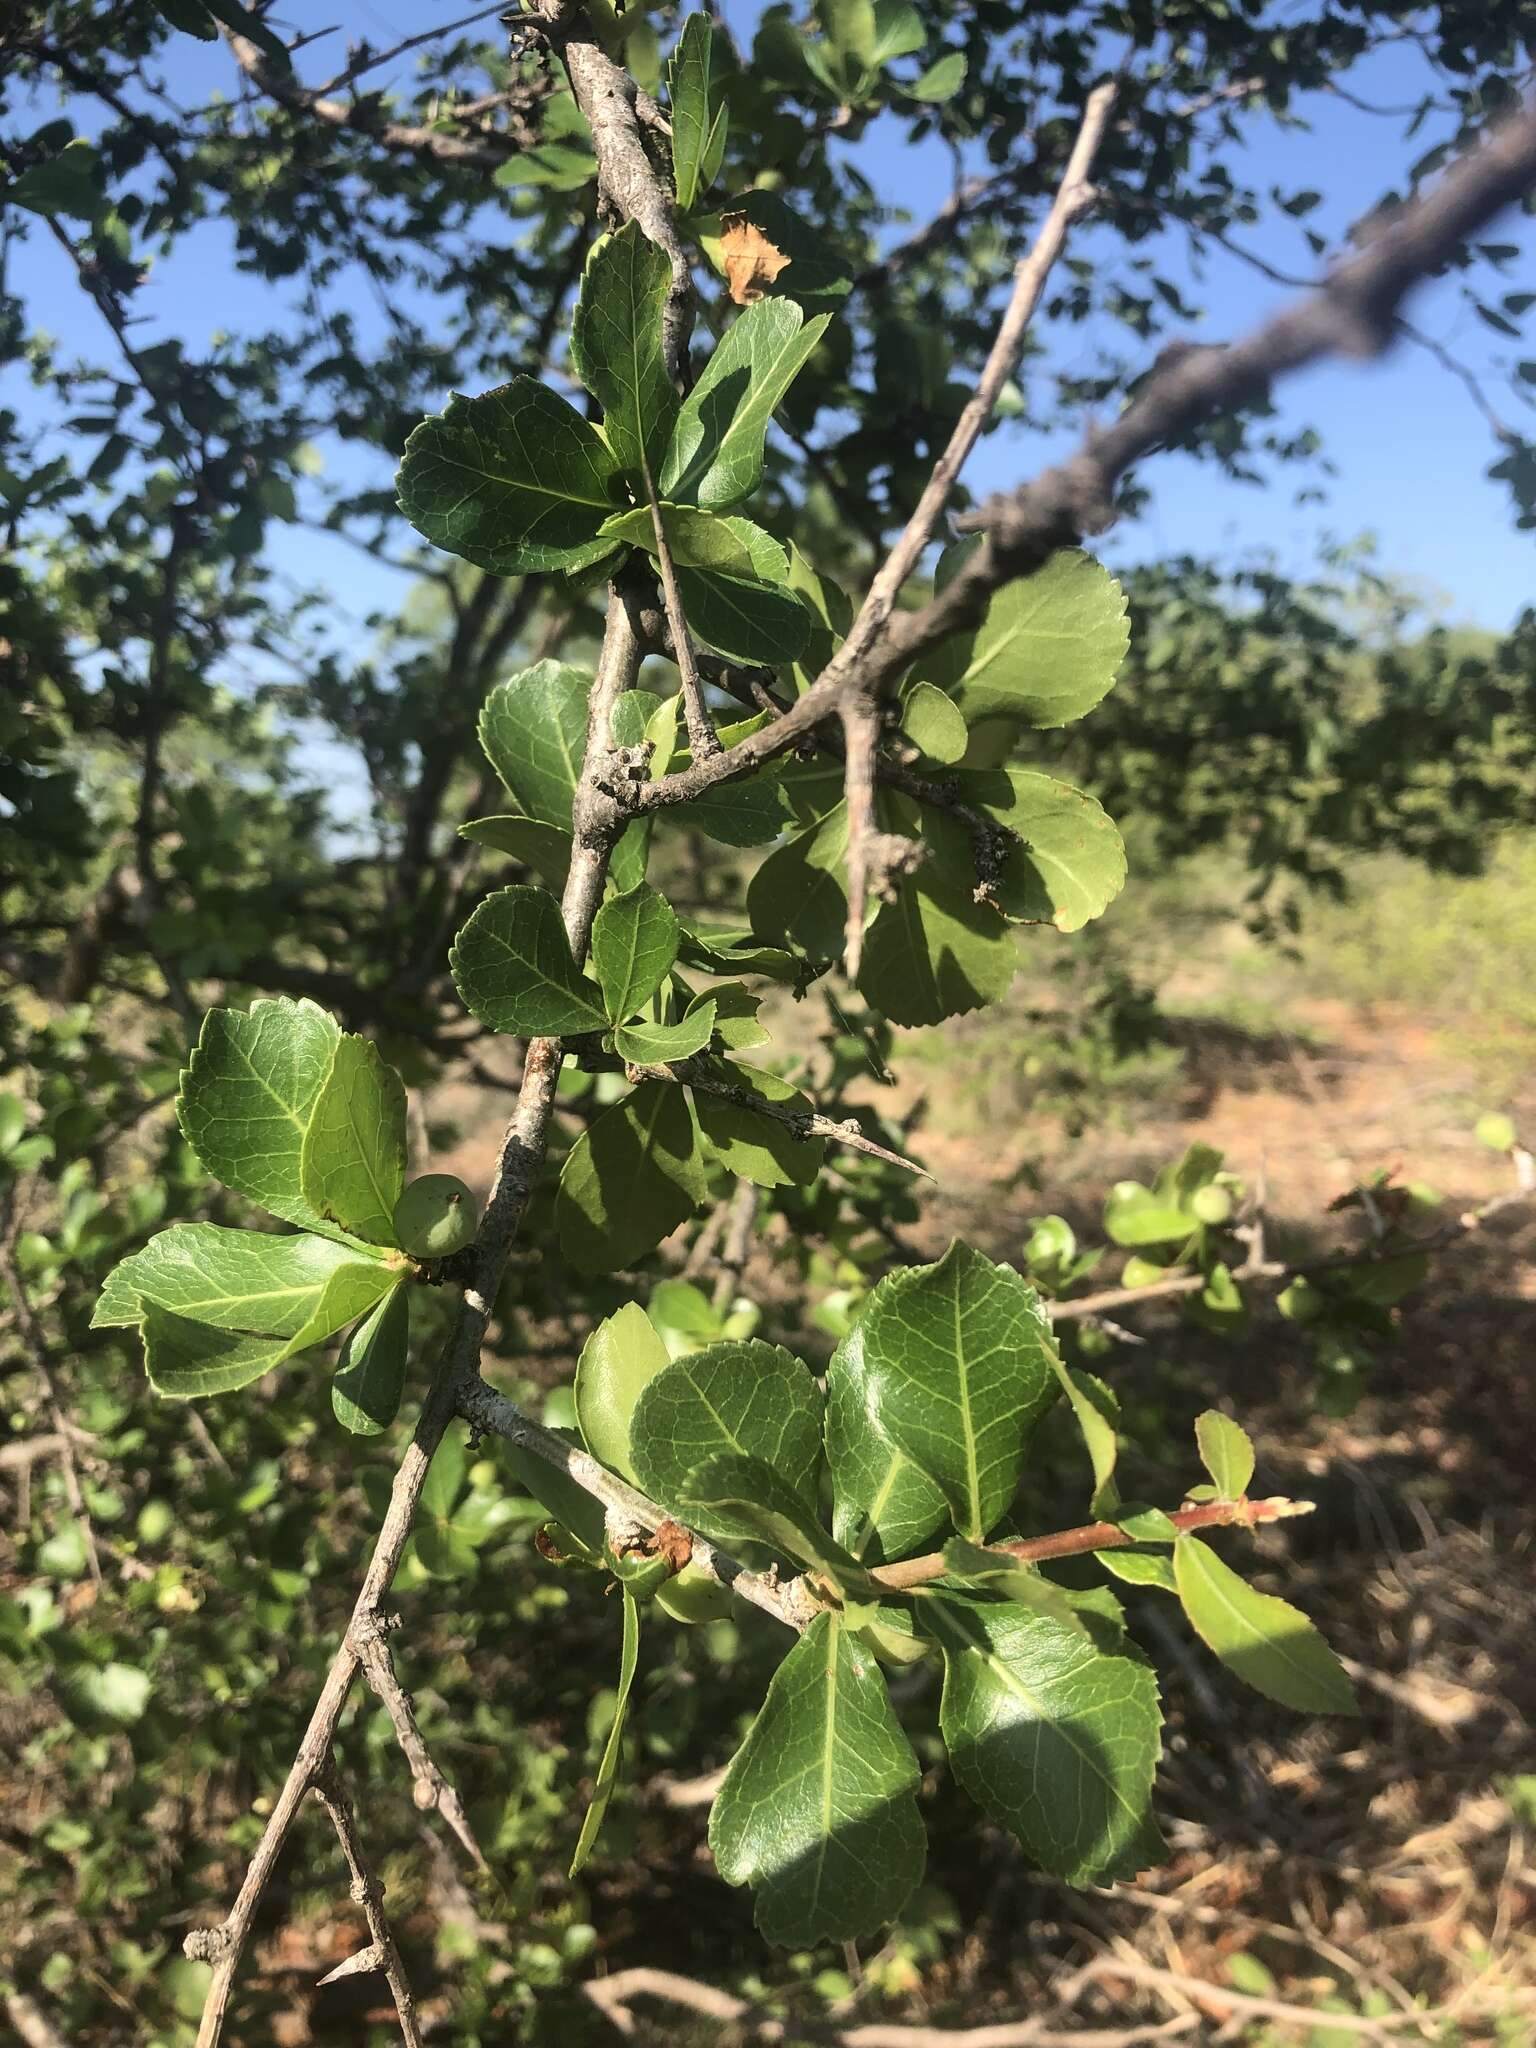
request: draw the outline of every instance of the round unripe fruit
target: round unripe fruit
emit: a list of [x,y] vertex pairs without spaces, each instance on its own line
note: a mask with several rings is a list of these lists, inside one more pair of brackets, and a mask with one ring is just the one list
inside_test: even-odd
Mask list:
[[393,1221],[400,1248],[416,1259],[442,1259],[468,1246],[476,1236],[480,1222],[471,1190],[454,1175],[431,1174],[419,1177],[406,1187],[393,1209]]
[[1196,1190],[1191,1199],[1191,1211],[1201,1223],[1208,1226],[1218,1226],[1227,1222],[1233,1213],[1233,1202],[1231,1194],[1224,1188],[1214,1185],[1207,1185]]
[[1498,1112],[1488,1112],[1480,1116],[1475,1127],[1476,1138],[1482,1144],[1496,1151],[1506,1152],[1512,1149],[1516,1142],[1516,1131],[1513,1122],[1506,1114]]
[[498,1476],[498,1467],[492,1459],[480,1459],[470,1466],[467,1477],[470,1485],[474,1490],[488,1490],[495,1484]]

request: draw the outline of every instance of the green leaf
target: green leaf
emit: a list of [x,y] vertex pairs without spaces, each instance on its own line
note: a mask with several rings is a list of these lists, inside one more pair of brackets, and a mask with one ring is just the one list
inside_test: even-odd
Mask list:
[[942,1552],[946,1578],[964,1586],[983,1589],[1038,1614],[1044,1614],[1066,1628],[1087,1635],[1088,1630],[1065,1589],[1007,1551],[974,1544],[959,1536],[948,1539]]
[[1094,1484],[1090,1509],[1095,1516],[1112,1516],[1119,1504],[1113,1477],[1118,1457],[1117,1404],[1111,1390],[1091,1373],[1064,1364],[1052,1338],[1050,1345],[1050,1365],[1075,1417],[1092,1465]]
[[468,1458],[463,1436],[458,1431],[449,1431],[443,1436],[433,1457],[419,1497],[421,1512],[430,1519],[450,1520],[467,1477]]
[[698,1124],[712,1153],[726,1170],[765,1188],[809,1184],[820,1172],[825,1150],[825,1139],[800,1135],[776,1118],[756,1113],[749,1105],[752,1097],[781,1106],[791,1106],[809,1119],[813,1112],[810,1100],[772,1071],[719,1060],[710,1067],[749,1099],[746,1105],[698,1089],[692,1092]]
[[931,868],[931,862],[898,885],[896,901],[881,908],[866,936],[858,986],[867,1001],[896,1025],[931,1025],[1001,999],[1010,987],[1019,962],[1013,933],[998,912]]
[[[1030,1434],[1054,1396],[1050,1327],[1037,1293],[1021,1276],[956,1240],[939,1263],[888,1275],[874,1290],[853,1332],[869,1420],[943,1493],[959,1533],[979,1541],[1001,1519],[1017,1491]],[[848,1475],[833,1467],[834,1497],[842,1513],[874,1514],[875,1502],[863,1494],[864,1470],[855,1462],[859,1497],[849,1499]]]
[[1104,1225],[1107,1234],[1117,1243],[1128,1248],[1152,1245],[1182,1244],[1198,1229],[1197,1219],[1186,1209],[1160,1197],[1136,1181],[1122,1181],[1113,1186],[1105,1202]]
[[[919,665],[918,673],[954,696],[969,722],[1001,716],[1031,727],[1054,727],[1079,719],[1103,698],[1113,683],[1130,643],[1124,591],[1101,565],[1076,549],[1058,551],[1034,574],[1006,585],[993,596],[979,628],[944,643]],[[979,544],[968,540],[947,551],[938,571],[942,589]]]
[[202,41],[217,41],[218,33],[214,20],[200,0],[154,0],[156,11],[173,26],[193,35]]
[[1012,1830],[1038,1865],[1076,1885],[1131,1876],[1152,1858],[1151,1788],[1161,1744],[1157,1681],[1149,1668],[1125,1649],[1105,1650],[1094,1634],[1015,1605],[943,1596],[925,1598],[921,1614],[942,1644],[946,1666],[939,1721],[957,1781],[993,1819]]
[[409,435],[397,479],[398,500],[405,516],[431,542],[495,574],[575,568],[598,560],[610,544],[598,532],[619,496],[614,457],[597,431],[560,397],[529,377],[521,377],[474,399],[456,396],[443,414],[428,417]]
[[730,1768],[712,1809],[708,1838],[721,1876],[730,1884],[755,1886],[757,1923],[768,1940],[791,1948],[870,1935],[899,1914],[921,1879],[925,1857],[924,1832],[914,1796],[920,1775],[917,1760],[895,1717],[875,1658],[828,1613],[818,1614],[774,1674],[766,1699]]
[[829,41],[842,57],[856,59],[861,66],[875,62],[878,34],[876,0],[816,0],[815,12]]
[[617,1024],[638,1013],[662,985],[677,957],[681,929],[675,914],[664,898],[644,883],[603,903],[594,920],[591,940],[592,962],[601,986],[609,1020]]
[[458,828],[459,836],[507,855],[540,875],[546,883],[557,889],[562,888],[569,868],[572,841],[569,832],[518,814],[500,814],[463,822]]
[[[949,1520],[949,1511],[942,1490],[879,1427],[871,1381],[877,1370],[865,1353],[866,1322],[875,1312],[878,1339],[892,1275],[877,1283],[853,1327],[834,1352],[826,1375],[826,1454],[832,1482],[834,1536],[854,1557],[875,1564],[892,1562],[921,1551]],[[892,1325],[883,1332],[889,1342]]]
[[581,142],[555,139],[542,141],[521,149],[492,173],[492,183],[507,190],[527,186],[543,187],[557,192],[572,192],[580,189],[597,175],[597,159],[591,147]]
[[964,756],[968,741],[966,722],[951,697],[931,683],[916,682],[904,698],[901,723],[903,733],[928,759],[945,764],[957,763]]
[[874,37],[870,55],[873,62],[882,65],[921,49],[926,41],[926,33],[919,11],[907,0],[874,0]]
[[715,1010],[712,1000],[695,1006],[681,1019],[672,1024],[642,1023],[619,1026],[614,1033],[614,1049],[623,1060],[641,1065],[662,1064],[688,1058],[707,1047],[714,1032]]
[[631,1421],[630,1446],[639,1486],[669,1507],[681,1497],[693,1468],[722,1453],[757,1459],[772,1468],[792,1494],[814,1517],[821,1461],[822,1397],[808,1369],[787,1351],[759,1340],[716,1343],[677,1360],[648,1382],[639,1397]]
[[318,1236],[272,1236],[202,1224],[174,1225],[116,1268],[104,1286],[93,1317],[94,1326],[141,1326],[150,1378],[159,1392],[179,1398],[236,1389],[356,1320],[396,1284],[396,1269]]
[[756,491],[762,479],[766,431],[775,410],[818,343],[831,317],[825,313],[805,324],[801,308],[790,298],[764,298],[742,312],[719,344],[680,411],[657,488],[667,497],[718,509],[740,502]]
[[616,1783],[631,1692],[637,1667],[640,1635],[639,1603],[627,1586],[621,1586],[622,1606],[622,1641],[620,1666],[613,1717],[595,1779],[593,1794],[584,1819],[567,1876],[575,1879],[587,1861],[596,1842]]
[[139,1321],[149,1300],[217,1329],[285,1340],[298,1336],[313,1321],[331,1282],[340,1273],[356,1274],[360,1285],[375,1285],[374,1300],[394,1282],[395,1270],[329,1239],[311,1235],[274,1235],[201,1223],[183,1224],[162,1231],[138,1252],[116,1265],[104,1284],[93,1314],[92,1327],[127,1327]]
[[1218,1410],[1205,1410],[1195,1421],[1195,1434],[1201,1460],[1215,1485],[1218,1499],[1232,1502],[1244,1498],[1254,1473],[1255,1457],[1252,1443],[1241,1427]]
[[[797,593],[789,585],[789,559],[777,540],[742,517],[723,517],[691,507],[668,504],[661,508],[668,545],[676,565],[679,590],[689,625],[696,637],[727,658],[776,666],[794,660],[809,639],[811,619]],[[611,517],[604,532],[655,554],[656,540],[649,506]]]
[[254,1200],[275,1216],[330,1236],[338,1233],[317,1216],[302,1194],[301,1155],[303,1140],[342,1032],[334,1019],[312,1002],[279,997],[255,1001],[247,1012],[216,1008],[206,1015],[197,1045],[182,1075],[176,1109],[181,1129],[207,1170],[231,1189]]
[[1172,1594],[1178,1590],[1171,1560],[1156,1552],[1121,1547],[1096,1551],[1094,1556],[1112,1575],[1128,1583],[1155,1586]]
[[346,1338],[332,1382],[332,1409],[339,1423],[354,1435],[380,1434],[394,1421],[402,1396],[408,1360],[409,1298],[405,1285],[396,1285]]
[[719,975],[757,974],[777,982],[794,985],[802,980],[804,965],[785,949],[755,943],[751,930],[715,925],[682,917],[683,934],[679,957],[684,964]]
[[[561,831],[568,861],[573,792],[580,774],[586,742],[591,675],[586,671],[548,659],[521,671],[491,691],[482,709],[478,729],[482,749],[523,815]],[[551,880],[563,881],[565,866]]]
[[0,193],[0,201],[20,206],[46,218],[64,215],[92,221],[106,203],[99,180],[100,162],[95,148],[86,140],[76,139],[65,144],[58,154],[27,169]]
[[656,477],[672,433],[679,406],[663,357],[662,317],[671,281],[670,263],[664,252],[632,221],[592,245],[572,323],[570,353],[576,375],[603,407],[603,430],[619,468],[635,478]]
[[1102,913],[1123,887],[1127,873],[1124,846],[1116,826],[1096,801],[1067,783],[1037,772],[1009,768],[957,779],[963,796],[981,806],[1020,841],[1006,852],[992,893],[1007,916],[1024,921],[1053,924],[1062,932],[1074,932]]
[[325,1082],[315,1102],[301,1146],[300,1167],[302,1196],[316,1213],[369,1244],[391,1246],[397,1243],[392,1217],[405,1178],[407,1102],[403,1082],[370,1041],[348,1033],[337,1041]]
[[967,58],[963,52],[947,52],[926,69],[915,82],[902,88],[907,98],[923,103],[942,103],[954,97],[964,85],[967,72]]
[[713,1003],[716,1011],[715,1034],[725,1048],[736,1052],[756,1049],[771,1042],[771,1034],[758,1017],[763,997],[751,992],[740,982],[723,983],[710,991],[708,996],[695,996],[689,1006],[690,1010],[701,1007],[706,1000]]
[[563,1250],[574,1266],[585,1272],[608,1272],[631,1263],[652,1249],[707,1199],[708,1187],[701,1146],[683,1089],[667,1082],[647,1082],[598,1117],[568,1154],[558,1186],[556,1219]]
[[1179,1597],[1192,1627],[1213,1653],[1246,1684],[1267,1697],[1304,1712],[1356,1713],[1357,1707],[1351,1684],[1333,1651],[1307,1617],[1286,1601],[1254,1591],[1206,1542],[1184,1534],[1174,1547],[1174,1567]]
[[707,14],[697,11],[686,18],[667,73],[675,190],[678,209],[686,214],[716,174],[725,144],[728,117],[726,105],[712,89],[712,28]]
[[546,891],[529,885],[515,885],[485,898],[458,934],[450,953],[450,965],[457,990],[468,1008],[493,1031],[530,1035],[563,1036],[604,1030],[607,1022],[600,989],[576,969],[557,902]]
[[97,1718],[128,1727],[141,1718],[147,1707],[151,1692],[151,1679],[141,1668],[113,1660],[102,1666],[80,1662],[62,1674],[62,1688],[72,1712],[84,1711],[91,1720]]
[[686,1474],[675,1497],[675,1507],[690,1525],[726,1544],[757,1543],[766,1546],[779,1564],[810,1566],[837,1583],[852,1583],[878,1596],[878,1589],[823,1529],[813,1510],[773,1466],[759,1458],[727,1452],[705,1458]]
[[206,0],[209,11],[223,23],[256,44],[273,65],[285,73],[292,67],[288,49],[282,38],[259,14],[243,5],[240,0]]
[[586,1447],[604,1466],[633,1482],[635,1474],[630,1455],[630,1426],[634,1408],[643,1390],[670,1362],[669,1350],[643,1308],[631,1301],[594,1328],[578,1359],[574,1389],[577,1418]]
[[753,931],[761,937],[797,946],[813,959],[832,960],[842,953],[848,909],[844,872],[847,850],[848,826],[846,805],[840,802],[825,818],[797,834],[763,861],[747,886],[747,907]]

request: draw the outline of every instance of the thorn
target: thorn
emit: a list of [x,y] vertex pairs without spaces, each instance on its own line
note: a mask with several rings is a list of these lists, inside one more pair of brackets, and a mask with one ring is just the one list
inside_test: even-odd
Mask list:
[[317,1981],[317,1987],[324,1987],[353,1976],[367,1973],[383,1968],[384,1956],[380,1944],[374,1943],[355,1953]]

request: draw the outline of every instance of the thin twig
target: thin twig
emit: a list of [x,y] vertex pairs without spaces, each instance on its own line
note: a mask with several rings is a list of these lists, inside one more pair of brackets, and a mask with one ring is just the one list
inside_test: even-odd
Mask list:
[[718,1312],[726,1309],[734,1298],[748,1260],[759,1202],[759,1189],[747,1176],[739,1176],[731,1201],[713,1292],[713,1305]]
[[1133,465],[1203,424],[1265,396],[1276,378],[1334,354],[1370,357],[1390,345],[1401,300],[1505,209],[1536,187],[1536,109],[1526,108],[1453,166],[1432,191],[1358,230],[1359,252],[1336,267],[1320,288],[1231,346],[1165,353],[1116,422],[1088,436],[1073,456],[1011,493],[991,500],[961,523],[984,533],[984,545],[928,604],[893,616],[872,649],[849,639],[784,716],[707,761],[634,788],[630,801],[641,812],[688,802],[777,758],[838,713],[852,687],[881,694],[927,650],[977,622],[997,588],[1040,567],[1055,551],[1114,523],[1114,488]]
[[733,1993],[668,1970],[641,1966],[586,1981],[581,1990],[621,2035],[632,2035],[635,2023],[630,2008],[635,2000],[651,1999],[677,2006],[766,2042],[823,2042],[830,2048],[1138,2048],[1138,2044],[1172,2040],[1200,2023],[1193,2013],[1165,2021],[1111,2029],[1059,2029],[1039,2016],[958,2030],[913,2024],[867,2023],[843,2027],[831,2022],[787,2023]]
[[[1112,1522],[1100,1521],[1029,1538],[993,1543],[987,1547],[1029,1564],[1133,1545],[1138,1539]],[[1203,1503],[1174,1511],[1168,1518],[1181,1534],[1212,1527],[1238,1526],[1246,1528],[1310,1513],[1313,1503],[1277,1498]],[[895,1592],[934,1582],[948,1571],[942,1552],[934,1552],[873,1569],[871,1576]]]
[[220,23],[220,32],[243,74],[263,93],[287,108],[335,129],[353,131],[389,148],[457,167],[493,172],[523,150],[523,138],[485,127],[469,135],[393,120],[381,114],[377,101],[369,97],[354,101],[337,100],[301,84],[289,71],[273,63],[253,41]]
[[[326,1767],[337,1726],[361,1662],[360,1640],[374,1621],[400,1562],[434,1452],[458,1410],[461,1388],[478,1380],[478,1364],[501,1279],[542,1166],[562,1061],[560,1041],[541,1037],[529,1043],[516,1107],[504,1133],[490,1195],[474,1250],[474,1272],[437,1365],[413,1437],[402,1459],[348,1627],[230,1913],[218,1928],[194,1930],[183,1945],[189,1955],[214,1965],[195,2048],[218,2048],[240,1960],[259,1904],[303,1799]],[[608,718],[619,693],[633,686],[640,654],[623,603],[614,595],[591,696],[585,762],[573,803],[575,838],[561,909],[574,958],[584,961],[611,851],[624,820],[600,785],[610,755]]]
[[800,1139],[824,1138],[930,1180],[933,1176],[915,1161],[868,1138],[853,1119],[836,1120],[815,1109],[800,1109],[791,1103],[780,1103],[722,1078],[702,1062],[690,1059],[663,1064],[626,1064],[625,1073],[630,1082],[661,1081],[682,1084],[783,1124]]
[[[627,1525],[653,1533],[676,1519],[666,1509],[606,1469],[586,1452],[532,1419],[503,1394],[477,1378],[464,1386],[459,1396],[459,1411],[477,1432],[497,1435],[557,1468]],[[822,1604],[799,1577],[781,1581],[776,1572],[758,1573],[744,1569],[730,1556],[694,1533],[688,1562],[788,1627],[802,1630]]]
[[1241,2017],[1276,2020],[1313,2029],[1334,2029],[1384,2041],[1396,2038],[1404,2028],[1411,2028],[1427,2039],[1436,2033],[1441,2015],[1429,2011],[1390,2014],[1377,2017],[1311,2008],[1218,1985],[1184,1973],[1163,1969],[1118,1955],[1098,1959],[1075,1973],[1058,1990],[1066,2003],[1073,2003],[1088,1986],[1115,1978],[1197,2002],[1204,2020],[1225,2022]]
[[361,1952],[370,1959],[353,1958],[350,1968],[345,1964],[322,1981],[329,1982],[364,1968],[382,1968],[389,1985],[406,2048],[422,2048],[423,2038],[418,2021],[415,1999],[383,1908],[385,1888],[368,1867],[352,1808],[333,1765],[318,1778],[313,1791],[331,1819],[346,1858],[351,1879],[350,1896],[364,1914],[371,1938],[370,1950]]
[[[1235,1281],[1261,1281],[1271,1288],[1282,1288],[1297,1279],[1330,1274],[1431,1253],[1481,1229],[1496,1216],[1536,1200],[1536,1176],[1520,1165],[1522,1155],[1517,1147],[1515,1157],[1518,1185],[1491,1197],[1432,1231],[1415,1235],[1373,1237],[1368,1244],[1315,1259],[1287,1263],[1264,1257],[1264,1238],[1255,1225],[1248,1257],[1232,1271]],[[1183,1297],[1204,1291],[1210,1279],[1203,1271],[1180,1272],[1141,1286],[1104,1289],[1089,1295],[1045,1304],[1053,1323],[1101,1317],[1104,1313],[1157,1300]]]
[[469,14],[408,37],[381,51],[375,52],[367,47],[341,72],[316,89],[319,94],[334,93],[353,83],[357,78],[392,61],[403,54],[497,15],[504,9],[498,0],[498,4],[482,7]]
[[642,452],[642,469],[656,547],[658,569],[676,664],[680,675],[684,715],[692,757],[696,761],[721,752],[721,744],[706,705],[692,641],[688,631],[675,565],[649,463]]
[[844,953],[850,978],[858,974],[869,895],[880,890],[888,872],[888,850],[873,826],[874,755],[879,733],[876,686],[857,672],[885,633],[901,589],[918,566],[961,471],[992,414],[1001,391],[1017,367],[1027,331],[1049,275],[1062,252],[1072,223],[1091,206],[1096,195],[1088,177],[1115,102],[1116,87],[1105,83],[1091,92],[1060,186],[1035,243],[1017,267],[1013,289],[979,379],[906,524],[872,582],[836,661],[852,679],[839,708],[847,751],[848,857],[848,906]]
[[68,2048],[65,2038],[32,1996],[18,1987],[5,1995],[5,2012],[24,2048]]
[[431,1755],[415,1717],[414,1708],[395,1671],[386,1620],[380,1617],[354,1631],[365,1677],[385,1708],[411,1770],[415,1787],[415,1804],[423,1811],[439,1811],[473,1863],[484,1873],[490,1867],[470,1824],[458,1791]]
[[0,1274],[31,1355],[31,1362],[40,1383],[51,1423],[67,1502],[81,1532],[91,1578],[99,1588],[104,1580],[94,1527],[84,1497],[68,1414],[52,1369],[53,1347],[27,1292],[15,1255],[15,1245],[21,1228],[32,1181],[23,1176],[10,1191],[4,1224],[0,1232]]

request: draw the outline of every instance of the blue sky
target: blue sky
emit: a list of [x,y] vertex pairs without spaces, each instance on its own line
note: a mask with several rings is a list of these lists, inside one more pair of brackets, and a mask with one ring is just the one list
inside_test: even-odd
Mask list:
[[[1151,506],[1098,545],[1112,563],[1187,551],[1235,563],[1266,553],[1292,572],[1305,573],[1328,541],[1371,534],[1380,568],[1408,580],[1442,617],[1503,629],[1536,595],[1536,537],[1514,532],[1504,489],[1483,475],[1495,451],[1487,428],[1461,386],[1423,352],[1404,345],[1382,363],[1325,365],[1281,386],[1279,425],[1317,427],[1338,470],[1321,505],[1294,502],[1300,471],[1283,471],[1274,489],[1246,488],[1187,458],[1163,455],[1145,466]],[[1403,138],[1403,121],[1375,118],[1333,97],[1315,95],[1304,105],[1308,131],[1285,130],[1264,115],[1254,122],[1243,168],[1256,184],[1313,185],[1326,197],[1306,223],[1332,238],[1394,183],[1437,135],[1433,117],[1413,140]],[[173,330],[199,347],[216,327],[270,318],[270,288],[234,272],[217,224],[199,230],[140,295],[145,339]],[[433,12],[450,22],[469,10],[464,1],[332,0],[323,18],[339,28],[299,54],[300,73],[317,82],[342,65],[348,36],[383,46],[423,28]],[[936,142],[914,151],[889,124],[877,124],[858,147],[861,166],[883,199],[921,219],[940,202],[952,178],[948,155]],[[1524,426],[1498,368],[1523,350],[1485,329],[1449,278],[1423,289],[1411,310],[1416,323],[1488,376],[1491,395]],[[1216,341],[1242,332],[1290,294],[1234,259],[1220,255],[1193,294],[1208,310],[1193,337]],[[291,530],[274,543],[275,559],[304,577],[332,574],[354,617],[397,594],[385,576],[339,545]],[[55,251],[35,235],[22,260],[41,319],[67,343],[98,354],[93,314]],[[967,477],[982,489],[1014,483],[1071,446],[1072,435],[1042,436],[1004,428],[979,448]],[[1375,102],[1413,102],[1425,88],[1423,60],[1405,45],[1379,53],[1350,77],[1351,90]],[[172,69],[177,96],[194,105],[212,89],[236,90],[235,68],[223,49],[182,38]],[[1247,232],[1248,245],[1280,269],[1304,274],[1314,267],[1299,225],[1280,218]],[[1501,226],[1497,239],[1519,243],[1524,255],[1501,285],[1515,290],[1536,281],[1536,223],[1518,218]],[[744,39],[761,9],[749,0],[732,0],[721,11]],[[408,81],[414,59],[407,55],[369,81]],[[1091,255],[1095,232],[1088,227],[1075,246]],[[1170,239],[1168,270],[1179,276],[1177,247]],[[91,118],[74,108],[78,127],[89,133]]]

